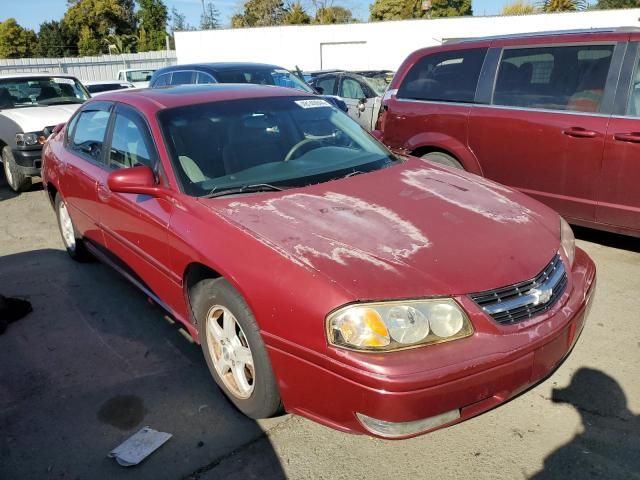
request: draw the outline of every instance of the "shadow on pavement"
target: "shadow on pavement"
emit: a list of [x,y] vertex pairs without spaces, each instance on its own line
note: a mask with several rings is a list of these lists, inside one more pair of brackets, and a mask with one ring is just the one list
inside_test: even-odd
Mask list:
[[581,368],[575,373],[569,386],[563,389],[553,389],[552,402],[572,405],[582,417],[583,432],[576,435],[570,442],[556,450],[545,459],[543,470],[532,477],[532,480],[571,479],[581,480],[593,478],[606,479],[621,479],[640,478],[640,416],[636,416],[629,410],[624,392],[615,380],[601,371],[588,368]]
[[[210,376],[199,347],[186,341],[163,317],[163,312],[147,302],[146,298],[117,274],[101,264],[76,264],[61,250],[45,249],[0,257],[0,283],[3,294],[25,298],[33,304],[33,312],[19,322],[13,323],[0,339],[0,479],[53,478],[112,479],[124,478],[149,479],[198,478],[202,475],[216,473],[212,469],[224,458],[264,437],[262,426],[238,412],[218,389]],[[126,469],[107,457],[108,452],[141,428],[147,425],[157,430],[170,433],[174,436],[140,465]],[[260,478],[284,478],[279,461],[270,443],[255,460],[260,470]],[[285,418],[268,421],[275,424]]]
[[[0,171],[0,201],[12,199],[20,195],[20,194],[13,191],[6,183],[4,176],[4,172]],[[43,190],[43,185],[41,181],[34,181],[33,185],[27,191],[39,191]],[[1,171],[2,165],[0,162],[0,169]]]
[[594,243],[613,248],[631,251],[634,252],[640,252],[640,238],[608,232],[587,228],[586,227],[572,226],[576,238],[582,240],[589,242]]

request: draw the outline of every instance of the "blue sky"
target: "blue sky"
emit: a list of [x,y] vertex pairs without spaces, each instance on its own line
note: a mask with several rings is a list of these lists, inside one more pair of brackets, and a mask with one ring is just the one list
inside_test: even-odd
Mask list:
[[[66,0],[2,0],[2,6],[0,10],[0,21],[13,16],[22,26],[37,30],[39,25],[44,21],[61,19],[66,9]],[[175,6],[177,10],[186,16],[187,23],[198,26],[202,11],[201,0],[164,0],[170,10]],[[221,13],[221,19],[223,26],[227,26],[232,15],[242,9],[243,0],[214,0],[215,5]],[[473,0],[473,8],[476,15],[490,15],[497,14],[508,0]],[[337,0],[333,3],[348,6],[357,18],[365,21],[368,17],[368,7],[373,0]],[[303,4],[310,4],[309,0],[303,0]]]

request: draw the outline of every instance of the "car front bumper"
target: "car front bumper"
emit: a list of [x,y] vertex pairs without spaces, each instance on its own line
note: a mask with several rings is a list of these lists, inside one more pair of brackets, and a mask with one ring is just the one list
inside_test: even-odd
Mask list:
[[[407,438],[461,422],[496,407],[539,383],[553,373],[571,351],[583,329],[595,289],[596,271],[592,260],[582,251],[577,249],[566,300],[539,321],[534,317],[528,326],[516,325],[498,329],[489,344],[492,351],[486,349],[488,335],[478,330],[472,337],[444,345],[440,348],[450,348],[455,345],[466,352],[465,362],[412,374],[392,374],[385,366],[385,355],[402,355],[406,353],[372,354],[372,366],[366,372],[333,359],[323,363],[313,361],[312,355],[295,353],[284,344],[268,342],[269,354],[278,380],[283,401],[287,410],[339,430],[388,438]],[[356,414],[391,423],[404,423],[424,420],[433,427],[409,434],[389,436],[366,428]],[[421,358],[420,365],[429,365],[443,350],[438,351],[439,345],[413,349]],[[471,319],[484,313],[471,312]],[[465,308],[471,307],[472,301],[467,299]],[[519,344],[513,343],[517,336]],[[456,410],[458,415],[449,415]]]
[[26,175],[40,175],[42,162],[42,149],[28,149],[30,150],[13,149],[12,151],[15,162],[18,168]]

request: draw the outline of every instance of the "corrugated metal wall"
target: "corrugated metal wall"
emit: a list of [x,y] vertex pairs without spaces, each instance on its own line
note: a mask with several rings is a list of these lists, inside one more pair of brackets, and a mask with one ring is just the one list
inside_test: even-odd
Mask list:
[[54,73],[67,73],[75,76],[81,80],[99,80],[116,79],[118,70],[130,68],[158,68],[176,64],[176,51],[155,51],[133,54],[78,57],[48,58],[0,59],[0,74],[31,73],[47,72]]

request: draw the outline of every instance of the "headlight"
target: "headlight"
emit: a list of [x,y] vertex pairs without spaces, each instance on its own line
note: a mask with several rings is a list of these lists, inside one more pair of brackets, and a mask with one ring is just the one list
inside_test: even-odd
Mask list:
[[560,227],[561,245],[569,261],[569,266],[572,267],[574,261],[575,255],[575,238],[572,230],[569,224],[560,216]]
[[473,328],[465,313],[453,299],[443,299],[396,301],[352,305],[339,309],[327,317],[327,331],[329,342],[333,345],[350,349],[370,351],[391,351],[444,342],[466,337],[473,334]]
[[33,146],[38,144],[43,145],[46,141],[46,137],[43,132],[32,132],[28,133],[16,133],[16,144],[19,146]]

